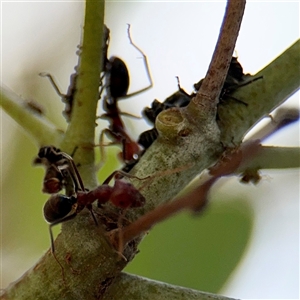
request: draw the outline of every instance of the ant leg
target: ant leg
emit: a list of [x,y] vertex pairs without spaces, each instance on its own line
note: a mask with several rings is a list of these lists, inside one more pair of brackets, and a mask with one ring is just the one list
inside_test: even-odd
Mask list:
[[254,82],[260,79],[263,79],[263,76],[258,76],[260,77],[253,78],[249,80],[241,83],[235,84],[227,88],[221,97],[220,100],[222,100],[222,97],[226,97],[235,101],[236,102],[240,103],[246,106],[248,106],[249,105],[245,102],[234,97],[228,94],[233,91],[234,91],[239,88],[245,86]]
[[53,255],[55,252],[54,241],[52,229],[53,224],[50,224],[49,227],[50,239],[51,247],[51,251]]
[[91,214],[96,226],[98,226],[98,222],[92,209],[92,205],[88,205],[85,207],[87,207]]
[[78,146],[75,146],[73,150],[73,151],[70,156],[73,158],[75,154],[78,149]]
[[138,116],[125,112],[120,112],[120,115],[133,118],[138,119],[142,119],[142,117]]
[[103,184],[108,184],[111,180],[113,178],[117,175],[120,175],[124,177],[130,178],[134,178],[140,180],[145,180],[151,178],[151,176],[148,176],[144,178],[141,178],[134,175],[132,175],[128,173],[124,172],[120,170],[117,170],[115,171],[107,177],[105,181],[104,180]]
[[263,76],[258,76],[260,77],[256,77],[251,79],[247,81],[247,80],[243,83],[239,84],[238,87],[241,87],[252,83],[258,80],[263,79]]
[[[263,76],[259,76],[259,77],[252,78],[249,80],[245,80],[245,81],[241,83],[233,84],[233,85],[228,87],[227,89],[229,92],[234,91],[239,88],[245,86],[254,82],[258,80],[263,79]],[[250,77],[252,77],[251,75]]]
[[59,96],[64,97],[65,97],[65,94],[61,93],[60,88],[59,90],[58,86],[55,81],[53,77],[50,73],[45,72],[41,72],[40,74],[39,72],[39,76],[44,77],[49,77],[47,78],[51,81],[50,82]]
[[127,261],[126,257],[123,255],[124,247],[125,246],[124,243],[122,228],[122,220],[124,219],[128,209],[124,209],[121,215],[119,216],[117,225],[118,227],[118,232],[117,230],[118,236],[118,248],[117,252],[119,255],[119,257],[125,259],[125,261]]
[[77,215],[77,214],[76,210],[75,212],[60,219],[56,220],[49,225],[49,229],[51,245],[51,251],[53,254],[55,253],[54,240],[52,229],[52,227],[56,225],[72,219]]
[[169,170],[155,172],[155,173],[144,178],[141,179],[143,180],[147,180],[139,189],[139,191],[143,190],[145,188],[150,185],[153,181],[153,180],[157,178],[162,177],[184,171],[192,167],[192,164],[187,164],[189,165],[182,166]]
[[83,182],[81,177],[76,166],[72,157],[66,153],[62,152],[61,151],[61,155],[65,158],[67,159],[69,167],[68,170],[71,177],[75,185],[75,189],[76,191],[80,190],[84,191],[85,190]]
[[105,77],[106,73],[104,71],[104,73],[100,78],[100,82],[99,87],[100,85],[99,95],[99,99],[100,99],[103,92],[104,88],[106,88],[105,82],[104,84],[103,81]]
[[[249,104],[245,102],[234,97],[230,95],[226,95],[225,93],[224,98],[228,98],[234,101],[244,105],[247,107],[248,105]],[[222,99],[224,102],[224,100],[222,97],[220,100],[221,103]]]
[[130,30],[130,24],[128,24],[128,29],[127,29],[129,41],[132,46],[143,56],[143,59],[146,71],[147,76],[150,83],[148,86],[135,92],[128,94],[124,97],[120,97],[120,99],[125,98],[127,98],[136,95],[145,91],[153,87],[153,82],[149,66],[147,57],[143,51],[134,43],[131,37]]
[[99,163],[97,165],[97,169],[100,169],[104,164],[106,160],[106,154],[104,148],[105,146],[103,142],[104,140],[104,134],[106,134],[106,130],[108,129],[105,129],[101,131],[99,139],[99,143],[100,155],[101,156],[100,159]]

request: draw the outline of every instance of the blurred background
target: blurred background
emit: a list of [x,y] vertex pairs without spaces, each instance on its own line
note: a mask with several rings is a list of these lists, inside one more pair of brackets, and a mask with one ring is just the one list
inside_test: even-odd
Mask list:
[[[257,186],[240,184],[236,178],[222,180],[213,188],[208,209],[199,218],[184,212],[155,227],[140,245],[140,252],[125,271],[170,283],[242,299],[299,299],[299,169],[273,171],[263,170],[261,182]],[[135,91],[146,86],[148,82],[140,54],[129,44],[127,34],[127,23],[131,24],[132,39],[147,54],[155,86],[151,90],[122,102],[122,110],[137,115],[155,99],[163,100],[177,90],[177,82],[175,76],[179,76],[182,87],[188,92],[192,91],[194,83],[205,76],[217,39],[225,8],[225,2],[146,2],[141,1],[121,2],[107,1],[105,21],[111,32],[109,56],[116,55],[125,60],[131,73],[130,91]],[[18,2],[8,1],[2,3],[1,82],[26,100],[33,100],[43,106],[46,116],[61,129],[66,129],[66,124],[61,112],[64,106],[47,79],[38,76],[38,72],[47,71],[54,75],[62,92],[66,92],[69,84],[69,78],[77,62],[76,50],[80,40],[84,14],[84,2]],[[39,148],[30,138],[6,113],[1,111],[1,289],[20,277],[25,271],[36,263],[39,258],[49,247],[48,229],[42,215],[42,207],[48,196],[41,192],[44,170],[40,167],[33,167],[32,162]],[[236,53],[246,73],[254,74],[269,63],[299,38],[299,2],[248,1],[245,14],[236,47]],[[299,122],[279,132],[266,141],[267,145],[299,146]],[[108,163],[99,175],[100,181],[117,166],[116,149],[109,149]],[[133,137],[149,127],[143,120],[126,120]],[[295,93],[284,105],[290,107],[299,107],[299,93]],[[97,135],[108,123],[98,122]]]

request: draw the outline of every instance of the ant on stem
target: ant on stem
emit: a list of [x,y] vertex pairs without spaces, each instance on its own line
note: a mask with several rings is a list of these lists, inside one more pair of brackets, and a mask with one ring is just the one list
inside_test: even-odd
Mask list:
[[[76,91],[77,91],[78,66],[80,63],[80,51],[79,54],[77,53],[79,57],[77,66],[75,66],[75,73],[71,74],[70,79],[70,83],[66,94],[63,94],[60,90],[54,78],[50,73],[44,72],[38,73],[42,77],[47,77],[54,88],[56,92],[61,98],[62,102],[65,104],[65,108],[63,112],[63,114],[68,123],[69,121],[70,123],[72,113],[73,103]],[[103,42],[102,53],[102,72],[106,71],[105,70],[105,66],[106,62],[107,52],[109,37],[109,30],[105,24],[104,26]],[[81,46],[78,46],[79,50],[80,50]]]
[[101,132],[99,140],[101,155],[101,160],[104,161],[103,139],[105,134],[114,142],[110,144],[122,144],[122,151],[120,155],[121,160],[125,162],[126,165],[134,164],[140,158],[141,152],[141,146],[131,138],[127,132],[121,116],[122,115],[133,117],[136,117],[127,113],[121,112],[118,106],[118,101],[124,99],[137,95],[151,88],[153,84],[147,59],[146,55],[144,53],[133,41],[130,34],[130,26],[128,23],[128,37],[131,45],[142,55],[146,71],[150,84],[144,88],[129,94],[127,94],[129,86],[129,73],[126,64],[119,58],[114,56],[109,59],[106,59],[106,67],[104,76],[106,80],[106,95],[103,100],[103,110],[106,112],[98,118],[108,119],[109,123],[109,127]]
[[[51,194],[57,193],[64,188],[72,193],[74,189],[78,189],[79,187],[83,187],[83,183],[78,176],[78,171],[71,157],[67,154],[61,151],[57,148],[53,146],[46,146],[39,149],[38,157],[36,157],[33,162],[35,164],[43,164],[46,168],[46,172],[44,177],[43,186],[43,192]],[[72,157],[76,149],[76,147],[72,155]]]
[[[100,185],[91,191],[87,191],[84,187],[83,182],[75,164],[71,156],[53,147],[49,146],[40,149],[39,156],[48,159],[50,164],[51,163],[58,165],[62,163],[65,169],[67,169],[70,176],[74,184],[75,188],[73,195],[69,196],[58,194],[54,194],[48,199],[43,208],[45,220],[50,224],[49,229],[51,241],[51,249],[54,254],[54,242],[52,230],[53,226],[67,221],[72,219],[85,208],[89,210],[96,225],[98,224],[91,205],[97,200],[98,208],[109,201],[114,205],[122,209],[126,209],[132,207],[141,207],[145,202],[145,197],[131,184],[115,177],[118,174],[128,177],[130,175],[120,171],[115,171]],[[116,178],[113,186],[108,185],[112,178]]]
[[[226,98],[231,99],[248,107],[248,104],[230,95],[239,88],[252,83],[257,80],[263,77],[258,77],[254,78],[249,74],[244,74],[243,69],[240,63],[238,62],[237,57],[232,57],[226,78],[223,86],[221,91],[219,99],[220,103],[224,103]],[[142,114],[151,124],[155,124],[155,121],[159,113],[164,110],[173,107],[184,107],[188,105],[192,99],[196,94],[195,92],[191,93],[190,95],[183,90],[180,85],[178,77],[177,76],[178,84],[178,91],[173,94],[167,98],[162,102],[160,102],[156,99],[152,102],[151,107],[147,107],[143,110]],[[155,127],[151,129],[141,133],[138,139],[138,143],[146,149],[157,139],[158,133]],[[200,81],[194,84],[194,88],[197,93],[200,88],[203,80],[202,78]],[[217,119],[219,118],[217,113]]]

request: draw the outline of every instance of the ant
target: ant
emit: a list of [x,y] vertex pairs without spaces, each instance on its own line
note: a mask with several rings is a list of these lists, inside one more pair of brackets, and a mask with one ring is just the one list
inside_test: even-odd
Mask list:
[[60,165],[62,163],[67,166],[68,172],[71,176],[75,187],[74,193],[70,196],[55,194],[48,199],[43,208],[45,220],[50,224],[49,229],[51,241],[51,249],[54,254],[54,242],[52,230],[53,226],[72,219],[86,207],[90,211],[95,224],[98,225],[98,223],[92,209],[92,203],[98,200],[98,207],[109,201],[114,205],[122,209],[127,209],[131,207],[141,207],[145,202],[144,196],[131,184],[116,178],[113,186],[109,186],[108,184],[117,174],[121,174],[123,176],[129,176],[123,172],[119,171],[113,172],[104,182],[103,184],[88,192],[84,187],[83,182],[75,164],[71,156],[51,146],[47,147],[43,147],[39,152],[39,157],[46,158],[51,162]]
[[42,77],[48,77],[57,94],[61,97],[62,102],[65,104],[65,108],[63,112],[64,117],[66,118],[67,122],[70,122],[73,104],[74,97],[76,90],[76,83],[78,75],[77,71],[77,67],[75,67],[75,73],[73,73],[70,77],[70,83],[66,94],[63,94],[60,90],[53,77],[50,73],[44,72],[38,74]]
[[40,148],[38,155],[33,162],[35,164],[43,164],[46,168],[46,172],[43,183],[43,192],[47,193],[52,194],[59,192],[64,186],[68,190],[73,191],[74,189],[73,183],[75,185],[75,189],[78,189],[79,187],[83,187],[83,183],[78,176],[78,171],[74,163],[72,158],[67,154],[61,151],[57,148],[53,146],[48,146]]
[[[68,123],[71,119],[74,97],[77,90],[77,85],[78,71],[77,73],[78,66],[80,62],[80,54],[79,56],[78,65],[73,69],[75,69],[75,73],[71,74],[70,79],[70,83],[66,94],[63,94],[60,90],[56,82],[53,77],[50,73],[44,72],[38,73],[42,77],[47,77],[54,88],[56,92],[61,98],[62,102],[65,104],[65,108],[63,112],[63,114]],[[104,27],[104,33],[103,38],[104,38],[102,50],[102,58],[103,56],[102,65],[102,72],[104,72],[105,68],[107,52],[109,37],[109,30],[105,24]]]
[[[246,106],[248,106],[248,104],[240,100],[233,97],[230,94],[240,87],[247,85],[257,80],[263,78],[261,77],[252,78],[250,74],[244,74],[243,69],[240,63],[238,62],[237,57],[232,57],[226,78],[220,94],[220,102],[225,102],[224,98],[230,98],[233,100]],[[155,121],[159,113],[164,110],[173,107],[184,107],[188,105],[193,97],[196,95],[194,92],[190,95],[183,90],[180,85],[178,77],[177,76],[178,86],[178,91],[173,94],[167,98],[162,103],[155,99],[152,103],[151,107],[147,107],[143,110],[142,114],[150,123],[155,124]],[[142,133],[141,133],[138,139],[138,143],[146,149],[157,139],[158,133],[155,127]],[[203,79],[200,80],[200,81],[194,84],[194,87],[196,92],[200,89]],[[247,80],[249,78],[252,79]],[[218,120],[218,114],[217,117]]]
[[151,123],[154,124],[156,119],[156,118],[160,112],[169,108],[176,107],[184,107],[188,105],[190,103],[192,96],[188,94],[185,90],[181,88],[179,78],[180,77],[176,76],[177,81],[178,91],[173,94],[167,98],[161,103],[156,99],[152,102],[151,107],[152,108],[147,107],[143,109],[142,113],[145,118]]
[[[160,102],[156,99],[152,102],[151,107],[147,107],[143,109],[142,114],[151,124],[155,125],[155,121],[157,117],[160,112],[169,108],[176,107],[183,107],[187,106],[190,102],[194,95],[190,95],[180,86],[180,82],[178,76],[177,79],[178,91],[174,93],[162,102]],[[152,143],[156,140],[158,136],[158,132],[155,127],[151,129],[143,132],[139,135],[138,142],[145,149],[149,148]]]
[[140,158],[141,150],[139,144],[132,139],[127,132],[124,124],[121,115],[125,115],[135,117],[132,115],[127,113],[121,112],[118,106],[118,102],[119,100],[133,96],[143,92],[151,88],[153,84],[146,56],[140,48],[133,43],[130,33],[130,26],[129,23],[127,31],[130,44],[142,54],[146,70],[147,76],[150,82],[150,84],[144,88],[132,93],[128,94],[127,93],[129,86],[129,73],[126,64],[119,58],[114,56],[109,59],[106,58],[106,67],[104,76],[106,80],[106,95],[103,101],[103,110],[106,112],[98,118],[106,118],[110,123],[108,128],[102,131],[100,137],[100,146],[102,161],[104,156],[103,145],[103,139],[105,134],[112,139],[113,143],[120,144],[122,145],[122,151],[120,155],[121,160],[127,165],[134,164]]
[[[244,74],[243,69],[243,68],[239,62],[238,63],[237,57],[232,57],[226,78],[220,94],[219,101],[224,103],[225,99],[225,98],[229,98],[233,100],[246,106],[248,106],[249,105],[245,102],[240,100],[230,95],[233,92],[239,88],[249,84],[252,83],[257,80],[262,79],[262,76],[256,77],[257,78],[252,78],[250,74]],[[200,81],[194,84],[194,87],[196,91],[198,91],[202,85],[203,79],[200,80]],[[248,80],[248,78],[252,79]]]

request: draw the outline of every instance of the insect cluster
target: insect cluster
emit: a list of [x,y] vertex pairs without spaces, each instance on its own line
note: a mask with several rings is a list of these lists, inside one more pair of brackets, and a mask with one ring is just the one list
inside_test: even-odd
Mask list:
[[[145,199],[141,193],[131,184],[121,179],[116,178],[113,186],[108,185],[112,178],[118,174],[127,175],[120,171],[113,172],[101,185],[90,191],[86,190],[78,170],[71,156],[52,146],[47,146],[41,148],[35,161],[38,164],[43,164],[46,168],[46,172],[43,184],[43,191],[52,195],[45,204],[43,209],[45,219],[50,225],[51,247],[54,253],[54,247],[53,236],[51,228],[55,225],[72,219],[86,207],[89,210],[96,225],[98,224],[91,205],[97,200],[98,207],[109,201],[117,207],[124,209],[132,207],[140,207],[145,203]],[[67,195],[57,193],[64,188]]]
[[[178,90],[161,102],[155,99],[150,106],[143,109],[142,115],[154,128],[141,133],[137,141],[131,137],[122,119],[122,115],[133,116],[121,111],[118,105],[119,101],[141,93],[151,88],[153,84],[146,55],[132,40],[130,33],[130,26],[128,26],[128,35],[130,43],[142,56],[149,82],[147,86],[135,92],[128,94],[130,79],[128,69],[124,61],[115,56],[108,58],[108,51],[110,36],[110,30],[104,25],[104,38],[102,52],[102,70],[99,82],[99,98],[102,103],[104,113],[98,117],[108,120],[108,127],[100,133],[99,144],[102,160],[105,156],[104,149],[104,134],[110,139],[112,144],[120,145],[121,149],[119,156],[124,165],[122,171],[115,171],[105,180],[103,184],[90,191],[86,190],[78,170],[71,156],[52,146],[48,146],[41,148],[34,163],[44,165],[46,169],[43,185],[43,192],[51,194],[50,199],[44,204],[44,217],[50,225],[51,246],[54,253],[54,242],[51,228],[55,225],[72,219],[85,208],[89,210],[96,225],[97,221],[93,211],[92,204],[97,201],[97,205],[100,206],[109,201],[116,206],[122,209],[142,206],[145,202],[143,195],[132,185],[121,178],[125,176],[130,177],[130,175],[123,172],[129,172],[148,148],[158,138],[158,133],[155,127],[155,120],[160,112],[173,107],[186,107],[201,87],[202,79],[194,85],[194,90],[190,95],[181,87],[178,78]],[[247,106],[247,103],[231,97],[231,93],[238,88],[259,79],[243,73],[243,69],[236,57],[232,57],[229,69],[220,97],[220,104],[228,98]],[[48,73],[43,73],[39,75],[49,78],[56,91],[60,95],[65,106],[63,113],[68,123],[71,119],[74,96],[76,92],[77,68],[75,66],[75,73],[71,75],[70,85],[66,94],[61,93],[52,76]],[[113,186],[108,185],[112,178],[116,179]],[[57,193],[65,188],[65,195]]]

